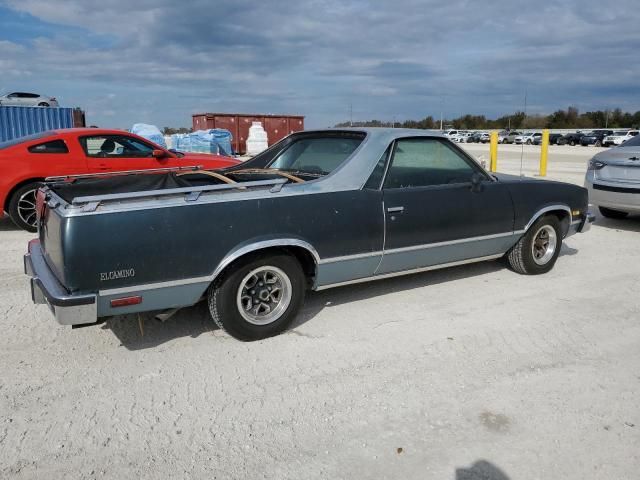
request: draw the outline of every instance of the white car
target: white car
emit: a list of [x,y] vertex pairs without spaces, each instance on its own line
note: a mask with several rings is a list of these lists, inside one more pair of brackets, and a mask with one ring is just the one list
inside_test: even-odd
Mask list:
[[620,145],[634,137],[638,135],[640,132],[639,130],[618,130],[613,133],[613,135],[606,136],[602,142],[604,147],[611,146],[616,146]]
[[529,133],[525,133],[521,135],[515,137],[514,143],[517,144],[524,144],[531,145],[533,144],[536,137],[540,137],[543,135],[540,133],[531,132]]
[[51,97],[40,95],[35,93],[19,92],[12,92],[4,95],[0,95],[0,106],[29,106],[52,107],[59,107],[58,103],[55,97]]

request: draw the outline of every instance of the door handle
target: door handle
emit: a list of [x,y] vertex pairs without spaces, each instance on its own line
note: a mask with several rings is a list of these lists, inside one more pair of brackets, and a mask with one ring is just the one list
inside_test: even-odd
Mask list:
[[399,206],[397,207],[391,207],[387,208],[387,212],[390,213],[401,213],[404,211],[404,207],[403,206]]

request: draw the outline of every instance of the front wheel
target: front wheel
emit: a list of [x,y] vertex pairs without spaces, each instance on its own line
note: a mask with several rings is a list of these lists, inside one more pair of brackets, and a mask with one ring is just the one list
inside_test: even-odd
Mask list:
[[596,147],[602,147],[602,142],[600,140],[596,140],[595,144],[593,145]]
[[36,193],[41,184],[37,182],[33,182],[22,186],[15,191],[11,197],[9,204],[8,211],[11,220],[19,227],[30,232],[37,232]]
[[49,107],[50,105],[49,103],[45,102],[40,102],[38,105],[38,106],[43,107]]
[[599,207],[599,210],[602,215],[607,218],[618,219],[623,219],[627,217],[628,216],[628,212],[621,211],[613,209],[603,207]]
[[533,275],[546,273],[552,269],[558,257],[562,244],[562,236],[560,222],[556,216],[549,215],[538,219],[512,249],[508,252],[507,257],[509,263],[513,270],[519,273]]
[[208,294],[208,302],[211,315],[216,324],[235,338],[244,341],[259,340],[279,334],[289,326],[303,305],[306,287],[306,279],[299,263],[295,258],[284,254],[273,254],[265,256],[252,256],[238,262],[210,287]]

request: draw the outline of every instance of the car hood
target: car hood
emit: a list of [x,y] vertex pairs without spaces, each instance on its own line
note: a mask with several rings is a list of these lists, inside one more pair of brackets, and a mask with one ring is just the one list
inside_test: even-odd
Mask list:
[[[621,146],[596,154],[592,159],[611,165],[637,166],[640,167],[640,146],[625,147]],[[639,160],[632,160],[633,157]]]

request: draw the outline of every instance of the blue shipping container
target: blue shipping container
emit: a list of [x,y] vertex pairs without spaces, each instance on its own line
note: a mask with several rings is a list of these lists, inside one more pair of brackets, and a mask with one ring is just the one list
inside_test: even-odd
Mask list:
[[0,106],[0,142],[2,142],[44,131],[56,129],[72,128],[74,125],[73,108],[36,107]]

